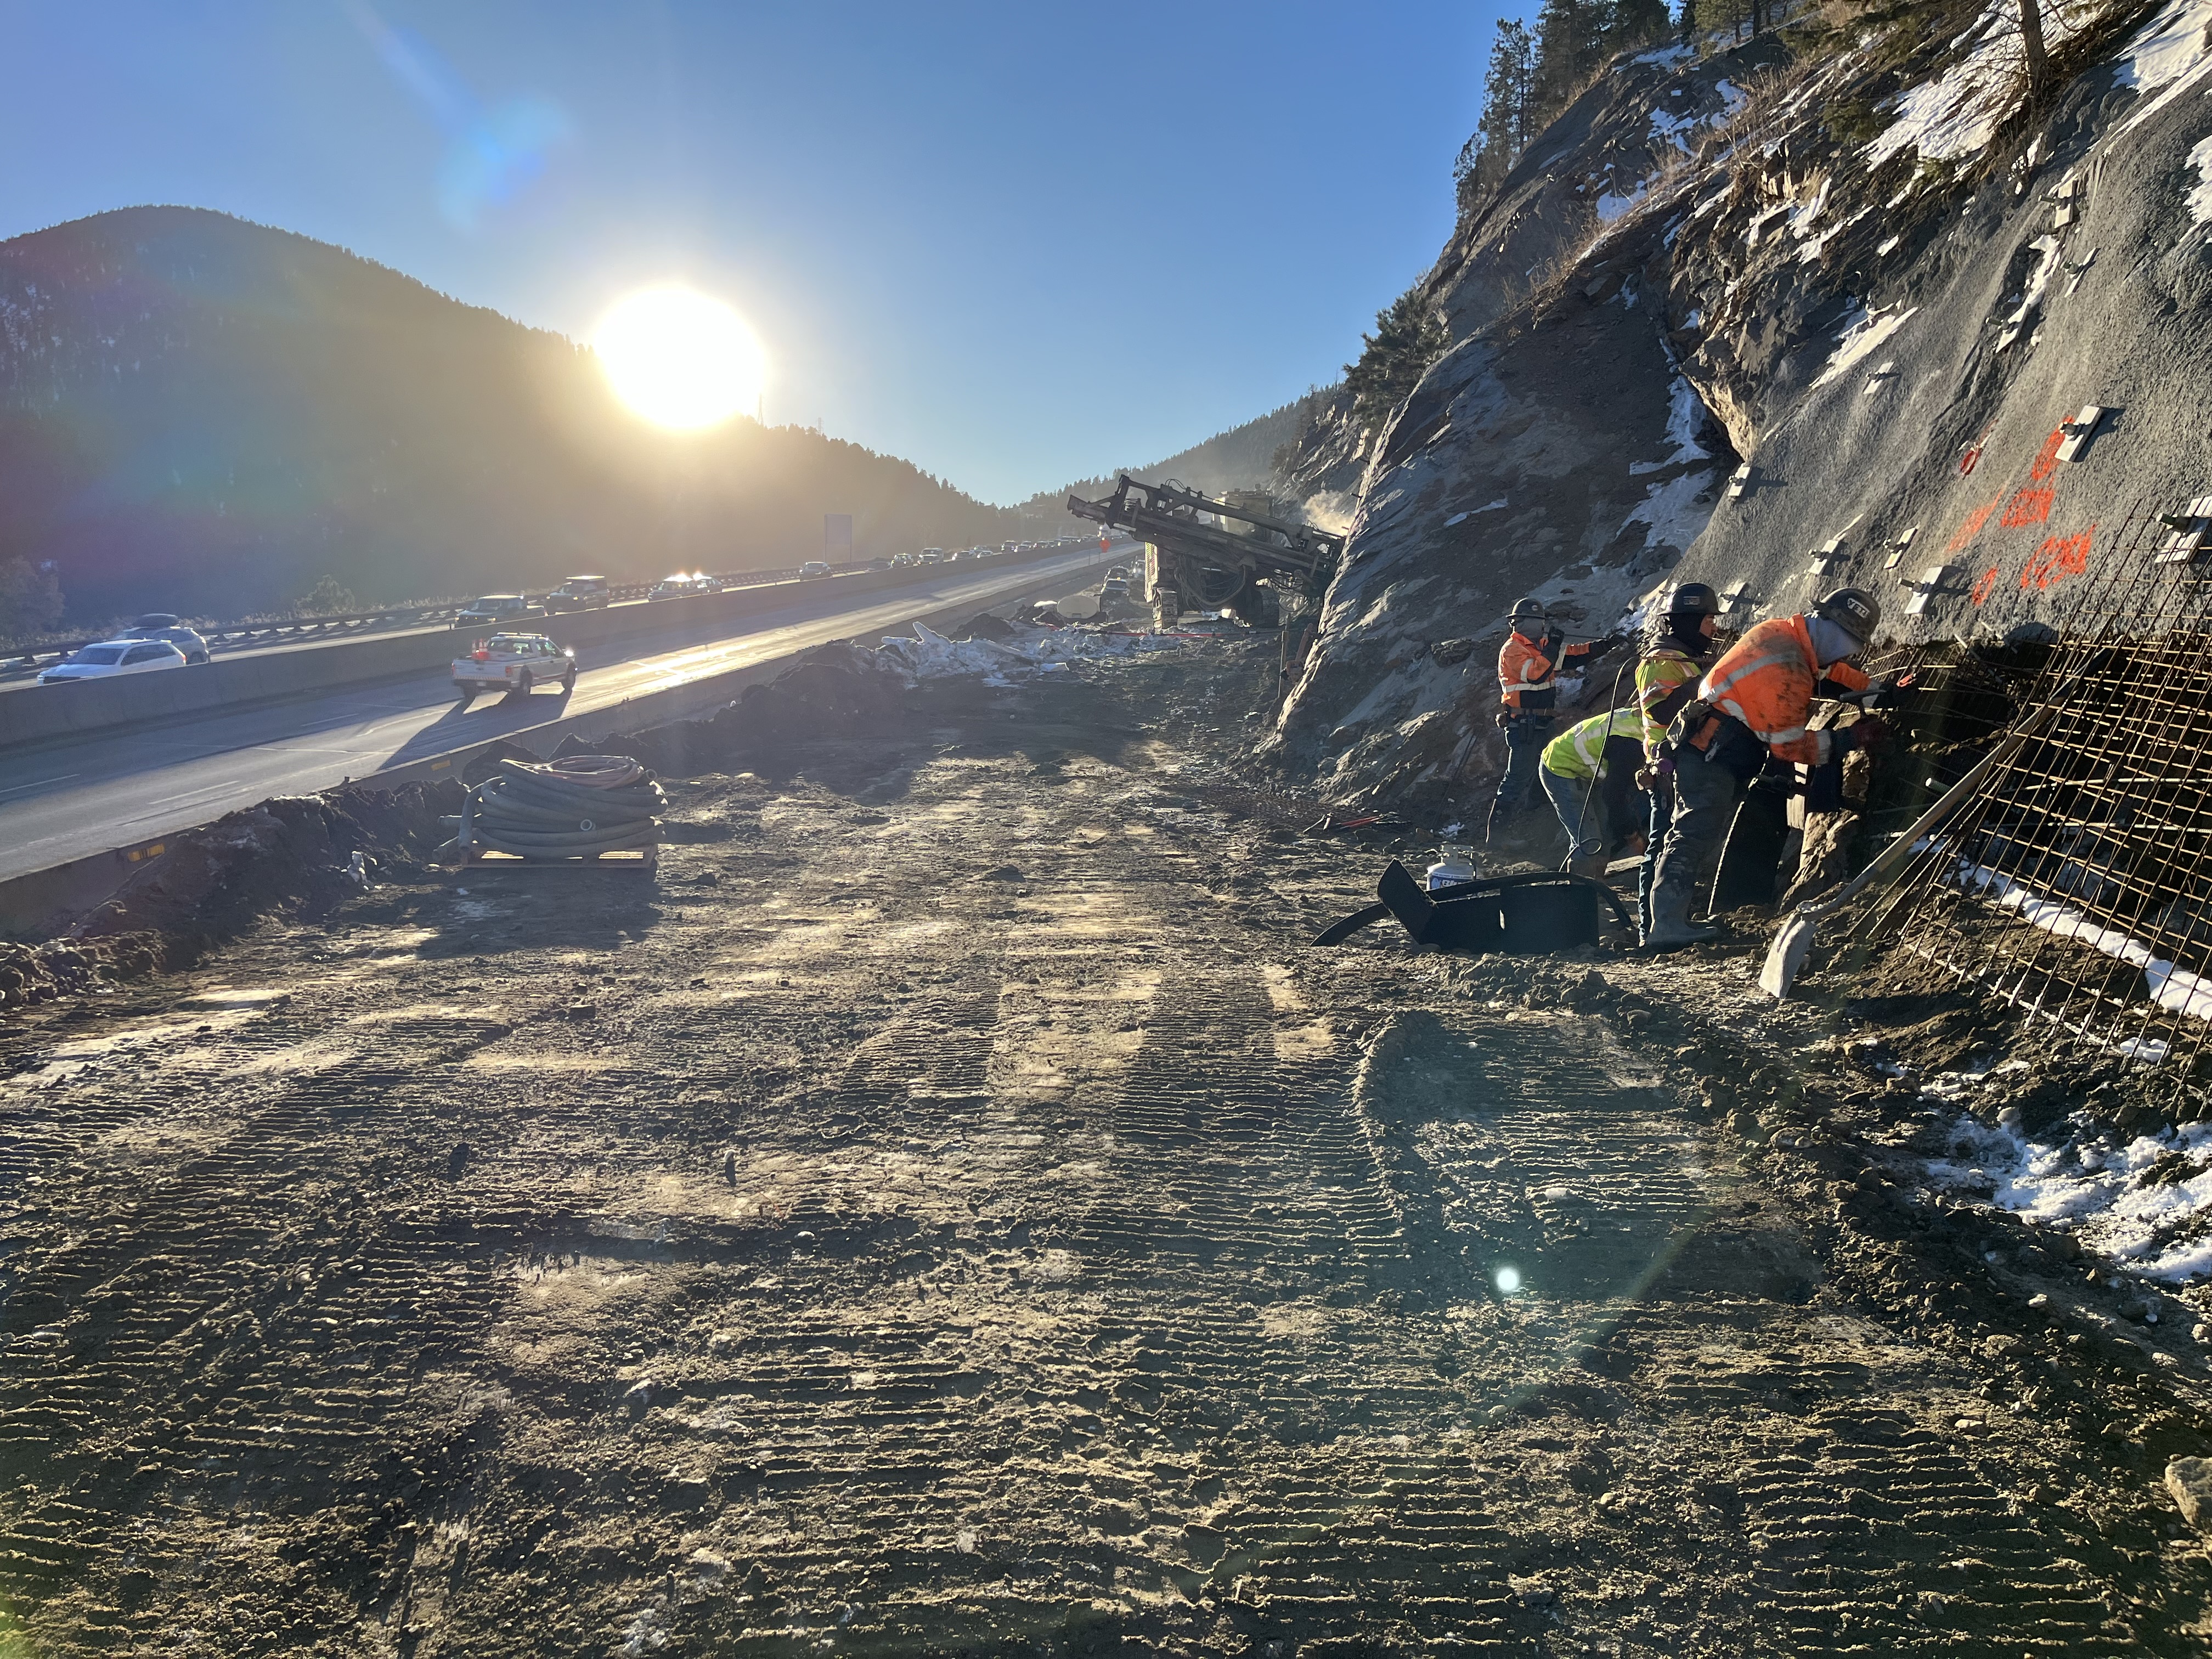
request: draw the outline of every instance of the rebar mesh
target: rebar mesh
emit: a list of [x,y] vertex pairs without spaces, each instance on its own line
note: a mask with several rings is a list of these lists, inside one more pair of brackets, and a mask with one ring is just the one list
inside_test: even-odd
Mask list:
[[2131,1062],[2162,1067],[2168,1079],[2200,1095],[2212,1065],[2204,1050],[2212,1030],[2212,561],[2197,564],[2165,520],[2140,507],[2128,515],[2093,571],[2081,572],[2079,599],[2039,665],[2009,687],[2002,667],[1945,664],[1948,695],[2009,692],[1946,726],[1954,754],[1984,750],[1996,728],[1989,710],[2011,700],[2033,734],[2007,752],[1969,800],[1928,836],[1878,914],[1870,933]]

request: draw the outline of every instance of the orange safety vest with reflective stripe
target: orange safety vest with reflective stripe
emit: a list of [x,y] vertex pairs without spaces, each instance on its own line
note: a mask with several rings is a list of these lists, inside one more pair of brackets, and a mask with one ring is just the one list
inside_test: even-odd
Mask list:
[[[1559,635],[1547,635],[1540,643],[1514,629],[1500,649],[1498,668],[1502,699],[1507,708],[1517,712],[1550,711],[1556,703],[1556,690],[1551,683],[1558,667],[1571,659],[1587,655],[1592,647],[1588,641],[1561,646]],[[1559,652],[1556,659],[1548,653],[1547,648]]]
[[[1804,615],[1770,619],[1753,627],[1705,676],[1698,696],[1717,711],[1737,719],[1779,759],[1811,765],[1823,764],[1832,757],[1833,740],[1831,732],[1807,728],[1816,688],[1824,678],[1849,691],[1864,690],[1869,683],[1866,674],[1840,660],[1821,669],[1816,659]],[[1718,725],[1710,721],[1692,742],[1700,750],[1708,748]]]

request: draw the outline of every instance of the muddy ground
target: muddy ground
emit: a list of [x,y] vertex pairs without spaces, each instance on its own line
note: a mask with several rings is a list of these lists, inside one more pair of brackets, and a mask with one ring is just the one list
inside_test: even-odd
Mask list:
[[1326,952],[1303,941],[1368,896],[1386,848],[1303,838],[1291,804],[1223,784],[1274,649],[1212,644],[999,689],[935,685],[872,735],[795,748],[752,771],[676,779],[659,878],[552,872],[388,879],[313,920],[271,922],[183,972],[19,1014],[0,1038],[0,1653],[1246,1655],[2198,1652],[2205,1644],[2208,1556],[2161,1485],[2168,1459],[2212,1449],[2196,1310],[2074,1260],[2065,1241],[1947,1200],[1915,1176],[1932,1120],[1891,1056],[1972,1021],[1942,995],[1762,1006],[1741,951],[1542,960],[1421,956],[1381,927]]

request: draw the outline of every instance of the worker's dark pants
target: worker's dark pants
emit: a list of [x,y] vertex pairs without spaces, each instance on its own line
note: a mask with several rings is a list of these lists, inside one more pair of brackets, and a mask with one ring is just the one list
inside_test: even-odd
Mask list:
[[1671,905],[1677,916],[1686,915],[1702,870],[1718,854],[1747,784],[1724,762],[1708,761],[1697,750],[1685,749],[1678,753],[1674,777],[1675,804],[1656,873],[1651,903],[1655,915],[1664,915]]
[[1642,929],[1648,933],[1651,927],[1651,899],[1657,868],[1673,815],[1674,799],[1670,781],[1662,778],[1647,797],[1649,810],[1645,854],[1638,866],[1638,900]]
[[1523,714],[1510,720],[1504,729],[1508,749],[1508,766],[1492,803],[1485,839],[1492,839],[1520,808],[1529,794],[1538,790],[1540,770],[1540,750],[1552,735],[1553,720],[1548,714]]

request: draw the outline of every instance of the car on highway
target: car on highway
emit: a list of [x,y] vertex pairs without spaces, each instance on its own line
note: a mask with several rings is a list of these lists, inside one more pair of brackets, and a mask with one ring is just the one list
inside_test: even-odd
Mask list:
[[453,625],[455,629],[506,624],[545,615],[544,607],[522,593],[483,595],[477,598],[457,611]]
[[887,571],[896,568],[896,562],[892,558],[877,557],[868,561],[866,568],[871,571]]
[[891,557],[890,567],[894,568],[913,568],[917,563],[917,556],[910,552],[902,552]]
[[558,612],[604,607],[610,603],[611,586],[607,577],[594,575],[573,575],[546,596],[545,606],[548,611]]
[[918,562],[924,566],[933,566],[945,562],[945,556],[943,550],[933,548],[926,548],[918,554]]
[[63,684],[185,666],[185,653],[172,641],[161,639],[144,640],[126,637],[87,645],[60,663],[40,673],[37,684]]
[[147,613],[137,617],[132,625],[117,637],[143,640],[163,639],[177,646],[189,664],[208,662],[211,657],[207,641],[196,629],[184,624],[174,613]]
[[702,573],[695,572],[689,574],[677,573],[654,585],[648,593],[648,599],[659,600],[714,593],[721,591],[720,583]]
[[831,574],[831,566],[825,561],[809,561],[802,563],[798,573],[799,580],[805,580],[829,577]]
[[1117,580],[1126,583],[1132,580],[1132,573],[1128,568],[1119,565],[1109,568],[1104,579],[1110,581]]
[[995,556],[994,550],[979,545],[966,550],[964,556],[971,560],[981,560]]
[[469,654],[453,660],[450,668],[460,703],[465,708],[477,696],[498,690],[511,697],[527,697],[539,684],[557,684],[563,695],[573,691],[577,673],[574,654],[544,635],[502,632],[475,642]]

